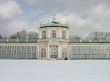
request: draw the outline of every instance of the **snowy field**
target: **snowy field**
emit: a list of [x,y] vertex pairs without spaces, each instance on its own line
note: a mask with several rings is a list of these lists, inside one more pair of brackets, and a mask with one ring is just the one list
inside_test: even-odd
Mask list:
[[71,60],[65,61],[48,61],[30,60],[0,60],[0,82],[110,82],[110,61],[99,61],[89,60],[83,61],[85,60],[79,61],[69,61]]

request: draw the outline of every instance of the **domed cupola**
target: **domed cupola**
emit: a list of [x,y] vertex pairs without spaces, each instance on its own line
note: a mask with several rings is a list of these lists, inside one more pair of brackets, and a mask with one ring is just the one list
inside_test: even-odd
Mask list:
[[65,28],[69,28],[68,25],[69,24],[63,24],[59,22],[58,23],[55,19],[54,21],[44,24],[41,24],[40,28],[53,27],[57,27],[55,28],[60,27]]
[[69,35],[68,37],[68,28],[69,30],[68,24],[63,24],[57,21],[56,20],[54,17],[52,22],[49,22],[45,24],[41,24],[40,27],[40,33],[39,38],[41,39],[45,39],[43,40],[48,39],[68,39]]

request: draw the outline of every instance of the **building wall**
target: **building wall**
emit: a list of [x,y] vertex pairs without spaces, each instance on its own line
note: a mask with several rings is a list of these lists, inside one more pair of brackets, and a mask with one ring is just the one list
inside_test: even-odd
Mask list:
[[41,48],[45,48],[46,50],[46,58],[43,60],[51,60],[50,55],[50,46],[55,45],[59,46],[58,47],[58,59],[64,60],[62,59],[64,59],[63,54],[63,49],[67,49],[67,56],[65,56],[69,59],[74,60],[86,60],[93,59],[98,60],[102,59],[105,60],[110,59],[110,43],[56,43],[52,42],[54,43],[50,42],[52,43],[44,43],[46,44],[38,43],[40,44],[36,43],[0,43],[0,59],[41,59],[42,61],[41,54]]
[[3,59],[37,59],[37,55],[38,57],[37,52],[37,45],[32,43],[4,43],[0,44],[0,58]]
[[71,55],[71,59],[75,60],[79,60],[84,59],[84,60],[88,59],[86,60],[93,59],[99,59],[97,60],[101,59],[105,60],[110,59],[110,43],[74,43],[70,44],[71,51],[70,49]]

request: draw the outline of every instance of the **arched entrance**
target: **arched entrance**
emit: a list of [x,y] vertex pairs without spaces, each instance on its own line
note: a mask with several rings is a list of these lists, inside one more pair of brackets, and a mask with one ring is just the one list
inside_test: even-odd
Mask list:
[[50,45],[50,59],[58,59],[58,46],[56,45]]

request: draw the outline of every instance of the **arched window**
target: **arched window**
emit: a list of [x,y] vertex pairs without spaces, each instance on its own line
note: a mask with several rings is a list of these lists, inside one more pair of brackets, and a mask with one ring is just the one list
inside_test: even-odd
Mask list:
[[58,51],[56,46],[52,46],[54,47],[51,47],[51,58],[58,58]]
[[46,50],[47,49],[43,48],[41,50],[41,58],[44,59],[46,58]]
[[62,31],[62,39],[66,39],[66,32],[64,31]]
[[54,29],[52,32],[52,38],[56,38],[56,31]]
[[46,31],[43,31],[42,34],[42,38],[45,39],[46,39]]

